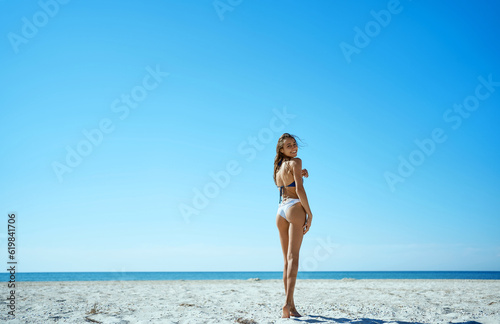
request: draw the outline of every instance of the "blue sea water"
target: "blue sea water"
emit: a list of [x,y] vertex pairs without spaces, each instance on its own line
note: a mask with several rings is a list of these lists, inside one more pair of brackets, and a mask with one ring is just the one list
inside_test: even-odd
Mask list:
[[[27,272],[16,273],[15,280],[18,281],[105,281],[128,280],[226,280],[233,279],[246,280],[252,278],[258,278],[262,280],[271,279],[281,279],[283,274],[277,271],[275,272],[35,272],[25,273]],[[365,279],[467,279],[500,280],[500,271],[352,271],[342,272],[338,271],[318,272],[313,272],[299,271],[298,276],[299,279],[334,279],[339,280],[344,278]],[[1,281],[9,281],[9,273],[1,273],[0,276]]]

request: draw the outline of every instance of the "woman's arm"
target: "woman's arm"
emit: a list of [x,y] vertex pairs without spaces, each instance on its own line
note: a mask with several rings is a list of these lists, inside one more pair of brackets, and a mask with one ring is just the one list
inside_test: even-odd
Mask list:
[[313,216],[310,208],[305,190],[303,185],[302,172],[302,162],[300,158],[294,158],[291,162],[293,176],[295,181],[296,189],[297,194],[304,209],[308,217],[305,224],[308,224],[307,229],[310,227]]

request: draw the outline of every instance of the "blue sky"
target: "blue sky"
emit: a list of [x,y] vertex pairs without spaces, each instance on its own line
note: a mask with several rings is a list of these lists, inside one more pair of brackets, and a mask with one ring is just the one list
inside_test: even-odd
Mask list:
[[[6,225],[8,212],[17,212],[18,271],[281,271],[282,257],[275,220],[279,194],[271,178],[276,141],[284,131],[300,136],[305,144],[298,153],[310,175],[305,184],[314,218],[311,230],[306,236],[301,251],[300,271],[383,270],[500,270],[500,133],[500,84],[499,5],[494,2],[447,1],[433,2],[401,0],[358,2],[309,1],[128,1],[115,5],[94,1],[46,1],[23,3],[7,0],[0,1],[0,44],[1,174],[0,204]],[[6,226],[1,226],[1,245],[6,247]]]

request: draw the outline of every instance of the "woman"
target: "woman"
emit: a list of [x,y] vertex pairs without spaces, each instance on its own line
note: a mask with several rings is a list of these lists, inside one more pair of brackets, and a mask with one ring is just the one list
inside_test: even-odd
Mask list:
[[284,268],[283,277],[286,297],[286,301],[283,307],[283,318],[288,318],[291,316],[298,317],[302,316],[297,311],[294,303],[293,296],[299,264],[299,252],[303,237],[309,231],[313,216],[309,206],[305,190],[303,186],[303,176],[308,177],[308,171],[302,168],[302,160],[296,156],[298,148],[295,136],[285,133],[279,138],[276,150],[276,156],[274,162],[274,182],[280,189],[280,201],[276,221],[279,232],[284,258]]

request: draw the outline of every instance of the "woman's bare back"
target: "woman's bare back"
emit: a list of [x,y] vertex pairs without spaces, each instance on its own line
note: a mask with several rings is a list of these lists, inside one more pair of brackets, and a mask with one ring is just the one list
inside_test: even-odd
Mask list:
[[278,186],[283,188],[283,200],[286,196],[286,198],[299,199],[296,191],[296,186],[288,186],[294,182],[294,178],[291,165],[291,160],[283,162],[276,174],[276,181]]

